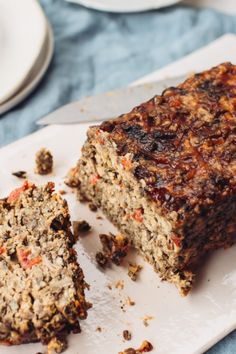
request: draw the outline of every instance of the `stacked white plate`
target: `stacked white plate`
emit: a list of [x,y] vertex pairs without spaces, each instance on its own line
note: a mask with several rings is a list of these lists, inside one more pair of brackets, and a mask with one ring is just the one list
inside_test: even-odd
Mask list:
[[49,24],[37,0],[0,0],[0,93],[0,114],[4,113],[24,99],[31,93],[45,73],[51,60],[53,52],[53,35]]
[[125,13],[126,12],[138,12],[156,9],[169,6],[174,4],[180,1],[180,0],[126,0],[68,0],[66,1],[77,3],[84,6],[98,10],[102,11],[115,12]]

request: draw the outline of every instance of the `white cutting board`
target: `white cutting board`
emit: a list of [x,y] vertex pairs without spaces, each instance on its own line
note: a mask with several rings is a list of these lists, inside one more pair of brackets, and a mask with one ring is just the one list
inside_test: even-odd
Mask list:
[[[236,328],[236,269],[235,265],[236,247],[226,250],[221,250],[214,253],[203,267],[197,283],[191,294],[185,298],[181,298],[174,286],[167,283],[161,283],[149,264],[143,262],[140,257],[135,254],[129,255],[129,260],[134,259],[144,267],[137,282],[132,282],[127,275],[127,266],[119,267],[113,266],[111,270],[103,272],[97,268],[94,259],[95,254],[100,248],[98,240],[98,234],[115,230],[107,220],[96,220],[96,213],[92,213],[88,208],[75,201],[75,195],[69,191],[65,196],[68,200],[73,219],[86,219],[93,227],[93,232],[79,241],[76,247],[87,281],[91,286],[91,290],[87,293],[88,299],[95,305],[89,312],[88,320],[82,322],[82,333],[69,336],[69,347],[65,354],[116,354],[129,346],[138,347],[143,340],[149,340],[154,346],[153,354],[195,354],[203,352],[231,331]],[[79,152],[85,137],[87,124],[74,126],[53,126],[40,131],[0,150],[0,162],[1,170],[0,195],[4,196],[12,189],[22,183],[11,175],[11,171],[26,170],[31,181],[43,183],[49,180],[55,180],[59,189],[65,189],[62,180],[69,168],[74,165],[79,156]],[[236,37],[228,34],[210,45],[149,76],[141,81],[151,80],[171,75],[178,75],[187,71],[193,71],[229,60],[236,63]],[[55,165],[54,175],[46,177],[39,177],[34,175],[34,154],[42,146],[48,147],[54,155]],[[12,348],[0,347],[0,354],[32,354],[43,351],[41,344],[30,344]],[[124,343],[121,332],[125,329],[132,331],[133,340]],[[125,306],[125,313],[120,307],[126,300],[128,296],[135,301],[135,306]],[[154,316],[148,327],[144,326],[142,319],[145,315]],[[114,284],[119,280],[124,280],[124,290],[115,289]],[[107,289],[108,284],[112,284],[112,290]],[[96,331],[97,326],[101,327],[102,331]]]

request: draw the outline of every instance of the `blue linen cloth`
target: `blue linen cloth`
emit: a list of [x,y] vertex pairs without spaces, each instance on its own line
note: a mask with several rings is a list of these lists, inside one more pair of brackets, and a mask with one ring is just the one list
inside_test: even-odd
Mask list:
[[[42,0],[41,3],[52,25],[55,37],[55,52],[54,57],[46,76],[36,90],[28,99],[0,118],[0,146],[4,145],[36,130],[35,121],[64,104],[84,96],[123,86],[191,52],[228,32],[236,33],[236,16],[230,16],[206,9],[195,9],[181,5],[139,14],[120,14],[102,13],[58,0]],[[207,354],[236,354],[236,332],[234,332],[208,351]]]
[[47,74],[34,93],[26,100],[11,111],[0,117],[0,146],[19,138],[36,130],[35,121],[63,104],[78,99],[83,96],[123,86],[191,52],[228,32],[236,33],[236,17],[222,14],[206,9],[195,9],[181,5],[159,10],[137,14],[120,14],[102,13],[60,0],[41,0],[42,5],[53,27],[55,38],[55,54]]

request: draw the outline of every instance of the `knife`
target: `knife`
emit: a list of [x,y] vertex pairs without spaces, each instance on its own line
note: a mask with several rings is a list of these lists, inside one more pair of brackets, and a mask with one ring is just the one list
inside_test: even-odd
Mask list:
[[101,121],[113,118],[130,111],[136,106],[148,100],[157,94],[161,94],[163,90],[169,87],[177,85],[186,79],[189,75],[186,74],[181,76],[169,78],[149,83],[141,84],[124,88],[109,92],[101,93],[94,96],[82,98],[81,100],[73,102],[63,106],[45,117],[36,122],[40,125],[61,124],[71,124]]

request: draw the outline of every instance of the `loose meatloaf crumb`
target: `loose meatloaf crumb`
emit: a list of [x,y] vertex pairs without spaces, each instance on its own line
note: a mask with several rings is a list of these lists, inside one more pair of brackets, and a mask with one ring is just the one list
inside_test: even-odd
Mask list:
[[76,253],[72,246],[75,240],[70,230],[70,221],[67,203],[57,194],[53,192],[54,184],[50,183],[43,187],[37,187],[26,182],[23,186],[12,192],[8,198],[0,201],[0,342],[7,345],[11,345],[37,341],[47,344],[49,353],[60,352],[65,346],[65,338],[69,332],[80,332],[79,319],[85,319],[87,315],[87,306],[84,295],[84,290],[86,286],[82,270],[76,260]]
[[130,238],[133,244],[154,267],[162,279],[174,283],[182,294],[187,294],[191,288],[202,258],[209,250],[231,246],[236,240],[236,66],[229,63],[224,63],[207,71],[194,75],[178,86],[166,89],[162,94],[135,108],[131,112],[113,120],[105,122],[88,130],[88,138],[82,150],[82,156],[76,168],[72,169],[70,176],[79,193],[84,195],[100,208],[120,230],[124,234]]
[[35,173],[42,175],[45,175],[51,173],[53,169],[53,157],[50,151],[45,148],[41,148],[36,154],[35,164],[36,163],[35,169]]

